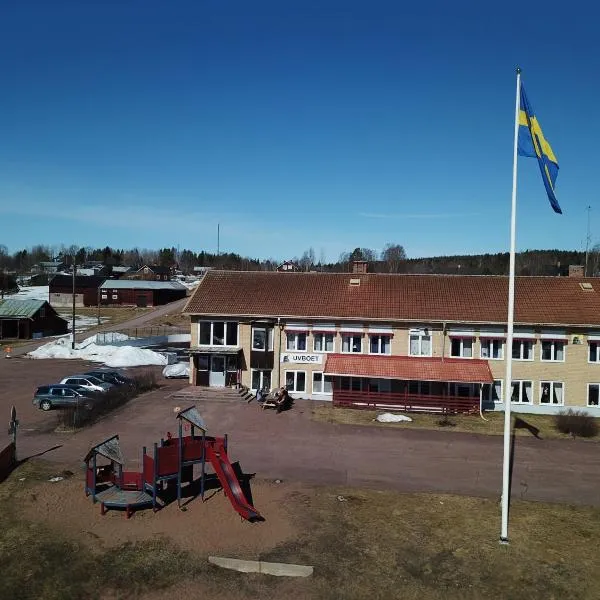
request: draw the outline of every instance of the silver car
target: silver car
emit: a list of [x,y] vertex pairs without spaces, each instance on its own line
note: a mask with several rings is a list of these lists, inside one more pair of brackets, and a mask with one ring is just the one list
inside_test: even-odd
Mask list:
[[103,381],[94,376],[83,374],[78,374],[63,378],[60,383],[78,386],[86,389],[91,392],[100,392],[104,393],[113,388],[112,384]]

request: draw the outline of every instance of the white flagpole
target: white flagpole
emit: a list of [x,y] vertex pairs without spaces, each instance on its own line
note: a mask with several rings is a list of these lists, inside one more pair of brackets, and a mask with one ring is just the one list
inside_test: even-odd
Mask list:
[[510,242],[508,310],[506,352],[506,370],[504,390],[504,441],[503,464],[501,532],[500,543],[508,544],[508,525],[510,477],[511,433],[511,407],[512,385],[512,355],[514,320],[515,273],[516,217],[517,173],[518,139],[520,104],[521,69],[517,68],[516,98],[515,117],[514,140],[513,173]]

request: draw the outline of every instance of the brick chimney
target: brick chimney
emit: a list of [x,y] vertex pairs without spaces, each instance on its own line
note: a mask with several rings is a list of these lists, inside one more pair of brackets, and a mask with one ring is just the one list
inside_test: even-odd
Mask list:
[[368,262],[363,260],[354,260],[353,263],[352,268],[352,272],[355,274],[363,274],[367,273],[368,267]]
[[569,265],[569,269],[568,274],[569,277],[579,278],[583,278],[584,276],[584,266],[580,265]]

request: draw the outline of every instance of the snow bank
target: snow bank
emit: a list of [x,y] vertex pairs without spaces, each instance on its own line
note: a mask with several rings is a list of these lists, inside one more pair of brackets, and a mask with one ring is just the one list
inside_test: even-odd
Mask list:
[[168,365],[163,369],[162,373],[164,377],[171,378],[178,378],[189,377],[190,369],[189,362],[180,362]]
[[19,286],[19,292],[9,295],[5,296],[6,298],[24,300],[40,300],[49,301],[49,286]]
[[96,345],[94,335],[81,342],[76,344],[75,349],[71,349],[71,336],[66,336],[48,343],[29,353],[30,357],[36,359],[45,359],[49,358],[60,359],[79,359],[102,363],[110,367],[129,367],[151,365],[163,366],[167,364],[167,358],[161,354],[150,350],[128,346]]
[[384,413],[377,416],[375,420],[379,422],[385,423],[404,422],[412,422],[412,418],[405,415],[388,413]]

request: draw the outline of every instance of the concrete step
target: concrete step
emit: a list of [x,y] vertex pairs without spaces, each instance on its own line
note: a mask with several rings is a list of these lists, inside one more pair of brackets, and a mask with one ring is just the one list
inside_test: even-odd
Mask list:
[[192,402],[201,400],[206,401],[237,402],[244,401],[244,397],[239,393],[237,389],[227,388],[216,388],[197,386],[189,386],[174,393],[171,398],[184,400],[188,400]]

